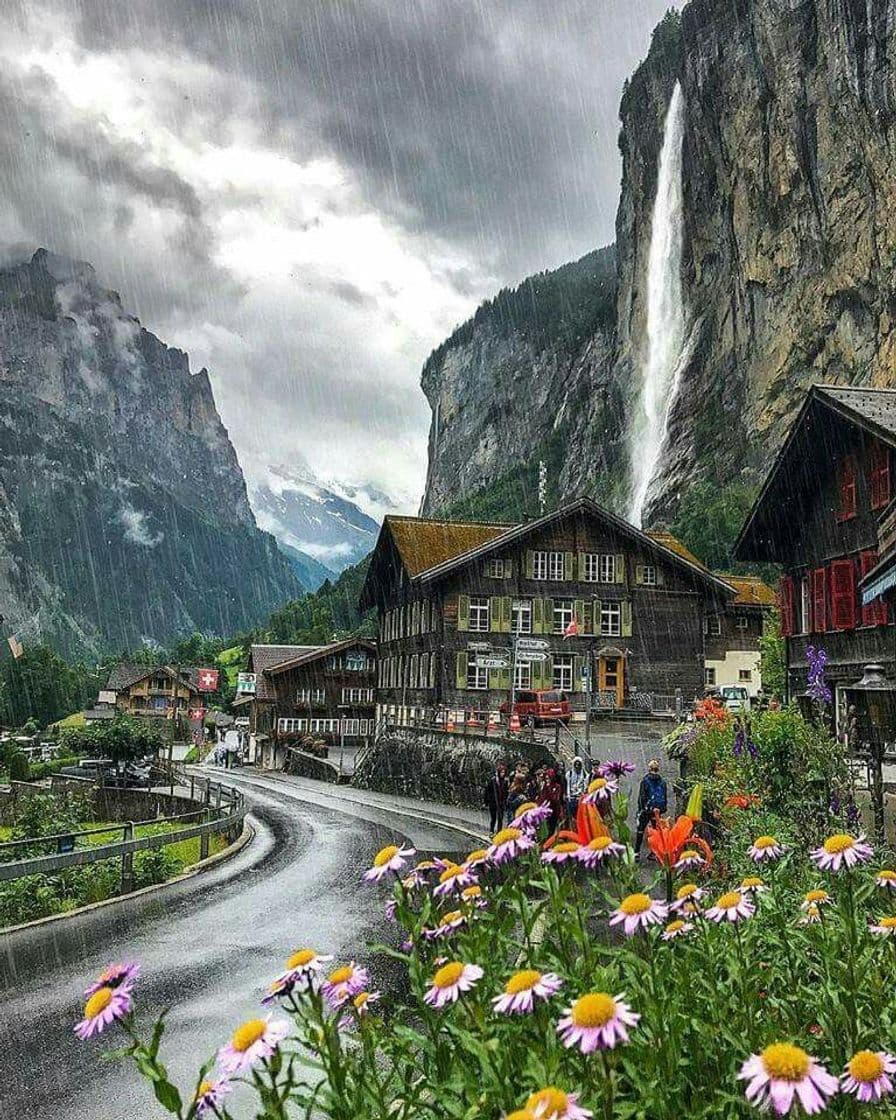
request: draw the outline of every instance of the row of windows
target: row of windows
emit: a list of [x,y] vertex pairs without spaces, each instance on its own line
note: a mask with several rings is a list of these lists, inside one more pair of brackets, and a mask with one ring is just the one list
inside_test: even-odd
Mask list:
[[[716,670],[713,666],[704,668],[704,682],[706,686],[714,687],[717,683]],[[748,669],[740,669],[738,673],[738,679],[740,683],[746,684],[752,682],[752,671]]]
[[365,650],[352,650],[344,653],[335,654],[328,656],[326,665],[328,670],[343,670],[355,672],[367,672],[372,671],[374,657]]
[[887,625],[889,614],[887,605],[881,597],[863,606],[857,583],[877,564],[877,553],[869,550],[854,557],[843,558],[804,573],[796,580],[790,576],[783,576],[780,585],[781,632],[785,636],[848,630],[861,626]]
[[574,633],[586,635],[613,636],[631,636],[631,602],[627,600],[516,599],[500,596],[491,597],[461,595],[458,599],[458,631],[480,633],[490,632],[519,634],[546,633],[565,635],[574,621]]
[[434,689],[436,685],[435,679],[437,660],[435,653],[415,653],[408,656],[402,655],[382,658],[379,663],[378,684],[382,688]]
[[[703,628],[704,635],[711,636],[720,636],[722,628],[721,623],[721,616],[717,614],[709,614],[704,617]],[[743,631],[749,630],[750,626],[750,621],[747,615],[740,614],[735,616],[735,625],[738,630]]]
[[[500,673],[478,666],[473,660],[468,659],[466,674],[466,688],[473,690],[487,690],[491,688],[509,688],[509,669]],[[553,656],[551,671],[551,688],[569,692],[574,688],[574,654]],[[530,690],[533,686],[533,664],[520,662],[514,667],[514,690]]]
[[395,640],[409,636],[427,633],[435,629],[436,619],[436,611],[433,603],[427,599],[420,599],[385,612],[380,621],[380,638],[383,642]]
[[296,704],[321,704],[325,702],[326,694],[324,688],[318,688],[304,687],[297,690],[296,699]]
[[[341,691],[341,704],[373,702],[374,688],[350,687],[343,687]],[[297,689],[296,700],[297,705],[319,705],[326,703],[326,690],[322,688],[306,688]]]
[[[872,447],[870,456],[867,483],[870,506],[872,510],[881,509],[889,503],[891,496],[891,455],[889,447],[877,441]],[[845,455],[838,465],[837,481],[839,496],[838,520],[848,520],[856,516],[858,509],[858,479],[860,471],[857,455]]]
[[341,720],[334,718],[280,718],[277,722],[277,733],[282,734],[302,733],[319,734],[341,734],[347,736],[363,736],[373,732],[375,720],[371,719],[346,718]]
[[[574,581],[609,584],[623,583],[625,579],[625,559],[623,554],[588,552],[575,553],[559,550],[534,550],[527,552],[525,574],[528,579],[552,582]],[[514,567],[512,558],[491,558],[483,565],[483,573],[486,577],[496,579],[509,579],[513,577]],[[636,566],[636,583],[646,586],[658,586],[659,574],[655,565],[644,564]]]

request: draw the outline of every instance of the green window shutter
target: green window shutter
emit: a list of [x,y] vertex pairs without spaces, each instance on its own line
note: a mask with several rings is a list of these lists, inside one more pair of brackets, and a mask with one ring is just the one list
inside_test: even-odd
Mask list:
[[456,688],[464,691],[467,687],[468,655],[467,651],[458,651],[456,657]]
[[638,564],[635,569],[635,579],[636,585],[643,585],[644,581],[644,565]]
[[509,691],[511,682],[511,670],[508,666],[508,668],[495,671],[496,677],[496,682],[493,687],[499,690],[505,691]]
[[582,669],[584,661],[582,656],[578,655],[574,657],[573,668],[573,692],[583,692]]
[[458,595],[457,631],[469,631],[469,621],[470,599],[469,595]]
[[514,562],[512,559],[506,559],[504,564],[505,578],[509,579],[513,578]]
[[503,609],[502,620],[502,633],[511,633],[512,629],[512,599],[508,595],[502,598]]
[[663,586],[665,582],[665,578],[663,570],[658,566],[655,568],[656,578],[656,586]]
[[625,577],[625,558],[624,554],[617,554],[615,558],[615,568],[616,582],[621,584],[626,582]]
[[624,600],[621,604],[621,635],[624,637],[632,637],[632,605],[630,600]]
[[532,633],[537,634],[544,633],[544,600],[535,597],[532,601]]
[[526,566],[525,570],[526,578],[530,579],[534,579],[534,551],[528,550],[526,553]]
[[543,601],[543,633],[548,634],[553,633],[554,625],[554,602],[552,598],[548,598]]
[[577,577],[579,582],[584,582],[586,577],[586,554],[580,551],[577,555],[577,565],[578,575]]
[[601,621],[602,613],[602,605],[601,600],[596,599],[593,601],[594,623],[594,634],[598,636],[602,633]]
[[499,686],[497,681],[501,670],[491,669],[488,672],[488,686],[489,690],[497,690]]
[[594,634],[594,618],[593,601],[587,599],[584,603],[584,627],[585,633]]
[[499,632],[502,628],[502,598],[497,596],[489,598],[489,628],[491,632]]
[[579,633],[582,634],[585,632],[585,604],[584,600],[576,600],[574,603],[574,616]]
[[575,578],[575,555],[571,552],[566,552],[564,565],[565,569],[565,581],[573,581]]
[[543,662],[536,662],[532,663],[531,680],[533,689],[543,689],[550,686],[545,684],[546,670],[550,664],[550,659]]

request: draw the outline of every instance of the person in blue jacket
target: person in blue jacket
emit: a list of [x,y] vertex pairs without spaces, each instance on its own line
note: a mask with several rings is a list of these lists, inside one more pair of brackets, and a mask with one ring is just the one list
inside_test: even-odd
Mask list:
[[649,760],[647,771],[639,786],[637,828],[635,844],[635,856],[639,856],[646,828],[653,819],[656,811],[662,815],[666,813],[668,801],[667,783],[660,773],[660,765],[658,759]]

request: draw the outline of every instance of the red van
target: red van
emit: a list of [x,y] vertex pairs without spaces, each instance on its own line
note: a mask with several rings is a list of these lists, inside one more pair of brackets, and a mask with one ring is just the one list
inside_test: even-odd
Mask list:
[[[545,723],[561,722],[568,723],[572,714],[569,698],[564,692],[557,690],[540,690],[534,691],[520,690],[515,693],[514,711],[522,724],[535,727]],[[510,706],[506,701],[500,708],[502,715],[506,718]]]

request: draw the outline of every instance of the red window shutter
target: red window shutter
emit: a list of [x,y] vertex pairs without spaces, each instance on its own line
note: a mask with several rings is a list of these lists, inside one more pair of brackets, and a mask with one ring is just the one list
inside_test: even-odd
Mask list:
[[855,565],[851,559],[832,561],[830,568],[831,604],[831,624],[833,630],[850,630],[856,626]]
[[856,460],[854,455],[847,455],[840,462],[838,474],[838,482],[840,501],[838,516],[840,520],[845,520],[855,516],[857,507]]
[[792,577],[785,575],[780,578],[779,593],[779,605],[781,620],[781,634],[786,637],[791,636],[794,632],[794,582]]
[[812,609],[813,613],[812,624],[813,632],[822,633],[826,632],[828,628],[827,595],[827,570],[823,567],[812,571]]
[[[863,626],[869,626],[886,625],[888,621],[888,607],[883,597],[878,597],[861,608]],[[878,554],[872,550],[861,553],[860,560],[861,577],[865,577],[876,565],[878,561]]]
[[891,495],[890,470],[890,448],[885,444],[878,442],[872,446],[869,484],[871,507],[875,509],[880,509],[889,503]]

